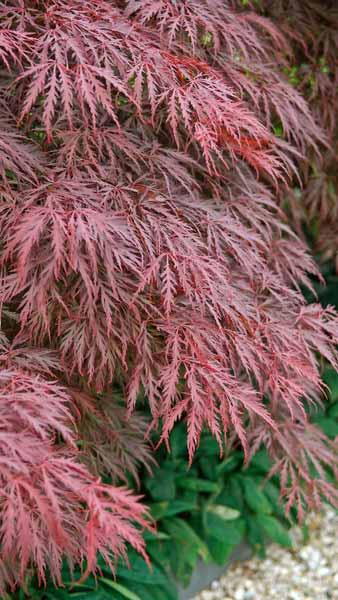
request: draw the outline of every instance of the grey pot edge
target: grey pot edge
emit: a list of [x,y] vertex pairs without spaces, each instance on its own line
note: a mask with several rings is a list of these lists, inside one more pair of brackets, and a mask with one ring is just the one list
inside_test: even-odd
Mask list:
[[189,586],[186,588],[182,588],[182,586],[178,585],[179,596],[179,600],[190,600],[204,589],[210,586],[211,582],[225,574],[231,564],[236,561],[241,561],[248,560],[252,555],[252,551],[249,545],[245,543],[241,543],[234,551],[226,565],[220,566],[212,563],[210,564],[206,564],[201,561],[199,561],[193,574]]

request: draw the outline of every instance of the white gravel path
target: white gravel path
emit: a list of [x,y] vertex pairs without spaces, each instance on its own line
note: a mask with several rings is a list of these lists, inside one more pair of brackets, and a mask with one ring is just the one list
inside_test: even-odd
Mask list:
[[192,600],[338,600],[338,514],[329,507],[321,514],[311,514],[307,520],[309,531],[309,540],[304,544],[300,530],[296,527],[290,532],[295,546],[291,549],[285,549],[275,545],[269,546],[267,550],[267,558],[263,560],[255,557],[247,561],[234,563],[220,580],[213,582],[208,590],[202,592]]

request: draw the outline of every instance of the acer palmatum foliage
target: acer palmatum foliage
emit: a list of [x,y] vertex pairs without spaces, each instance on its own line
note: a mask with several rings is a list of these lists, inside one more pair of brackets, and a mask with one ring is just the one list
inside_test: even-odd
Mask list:
[[[66,390],[56,382],[45,380],[43,373],[55,359],[44,351],[17,350],[10,348],[4,334],[1,339],[1,358],[3,365],[0,375],[0,450],[1,510],[0,517],[1,545],[0,593],[4,593],[7,585],[14,587],[20,582],[24,582],[27,570],[33,565],[37,568],[40,581],[44,583],[47,569],[55,583],[62,584],[60,574],[63,557],[67,558],[71,567],[77,563],[82,564],[86,558],[88,572],[95,570],[98,551],[114,569],[112,554],[125,556],[125,541],[130,542],[139,552],[144,552],[142,540],[133,522],[146,525],[144,507],[125,489],[103,484],[81,464],[70,406],[70,398]],[[21,364],[24,356],[24,368]]]
[[308,0],[304,1],[282,0],[264,0],[261,4],[261,9],[275,21],[287,37],[294,51],[294,56],[289,69],[289,77],[294,87],[305,96],[317,121],[325,132],[328,143],[327,149],[318,156],[311,156],[304,174],[305,184],[301,195],[289,194],[295,222],[306,221],[311,227],[316,243],[316,250],[320,252],[324,260],[334,259],[338,271],[338,231],[337,227],[338,207],[337,197],[338,189],[337,174],[338,170],[337,119],[338,97],[338,64],[337,60],[338,48],[338,6],[334,0]]
[[[152,463],[139,437],[146,425],[135,416],[121,442],[121,424],[128,425],[119,403],[115,411],[111,391],[114,381],[123,386],[129,414],[133,413],[140,391],[148,398],[154,427],[161,423],[164,441],[178,418],[187,419],[189,456],[193,456],[203,426],[207,425],[222,444],[223,435],[238,436],[247,457],[263,442],[283,474],[283,492],[289,503],[296,503],[301,514],[305,502],[316,504],[323,494],[334,501],[335,490],[326,483],[321,464],[334,462],[333,446],[306,422],[305,402],[318,402],[322,391],[318,362],[319,353],[336,368],[337,316],[333,310],[305,304],[301,289],[317,271],[303,244],[289,228],[275,198],[279,186],[285,186],[307,151],[317,153],[325,140],[304,99],[281,74],[292,49],[275,24],[251,10],[243,12],[241,2],[218,0],[101,1],[95,0],[7,0],[0,3],[2,79],[0,153],[1,177],[1,300],[12,318],[3,318],[3,329],[10,342],[3,351],[6,385],[4,412],[8,425],[4,436],[15,430],[22,456],[9,454],[10,467],[0,472],[12,494],[11,515],[3,519],[3,582],[22,581],[28,563],[36,566],[42,580],[48,566],[57,582],[63,553],[74,563],[88,558],[87,572],[95,566],[95,551],[123,553],[123,539],[143,549],[129,518],[144,524],[141,507],[127,492],[96,482],[86,468],[120,479],[126,469],[133,471],[136,460]],[[19,416],[14,402],[21,393],[30,409]],[[81,440],[83,467],[72,454],[77,434]],[[22,526],[26,550],[12,544]],[[284,140],[273,135],[274,121],[283,123]],[[48,522],[46,507],[53,506],[54,522]],[[318,472],[316,480],[308,474],[313,465]],[[17,477],[30,485],[18,488]],[[76,435],[71,418],[79,423]]]

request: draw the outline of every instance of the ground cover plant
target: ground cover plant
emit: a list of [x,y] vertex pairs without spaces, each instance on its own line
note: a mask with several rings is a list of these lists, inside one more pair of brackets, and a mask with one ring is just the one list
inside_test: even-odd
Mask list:
[[[76,564],[85,578],[99,566],[114,572],[115,562],[126,556],[126,542],[144,554],[146,538],[140,532],[150,524],[138,497],[116,484],[130,484],[138,475],[140,466],[151,468],[154,462],[144,438],[152,430],[161,430],[160,441],[169,444],[170,433],[179,419],[185,422],[188,459],[191,463],[206,426],[222,449],[240,448],[246,465],[263,444],[271,462],[271,477],[278,472],[287,514],[294,507],[300,519],[307,505],[318,507],[323,496],[335,503],[338,492],[326,472],[336,466],[334,442],[308,421],[308,406],[319,403],[324,389],[320,374],[323,360],[337,368],[338,319],[333,307],[307,302],[302,290],[320,274],[304,243],[294,232],[281,208],[283,199],[304,176],[307,155],[315,165],[327,144],[326,134],[290,76],[292,45],[288,31],[283,31],[269,18],[246,2],[218,0],[143,0],[7,0],[0,2],[0,72],[1,278],[1,445],[0,584],[2,593],[25,583],[34,569],[41,585],[49,575],[53,584],[62,584],[64,558],[71,573]],[[147,405],[151,421],[134,411]],[[304,31],[302,45],[311,43]]]

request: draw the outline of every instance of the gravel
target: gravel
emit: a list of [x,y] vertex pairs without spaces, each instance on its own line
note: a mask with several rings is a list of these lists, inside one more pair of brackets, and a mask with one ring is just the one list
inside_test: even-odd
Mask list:
[[263,560],[255,557],[247,561],[234,563],[220,579],[213,582],[209,589],[203,591],[191,600],[338,600],[338,514],[329,507],[320,514],[310,514],[306,522],[310,536],[304,544],[301,528],[296,527],[290,532],[293,542],[293,547],[289,550],[273,544],[267,548],[267,558]]

